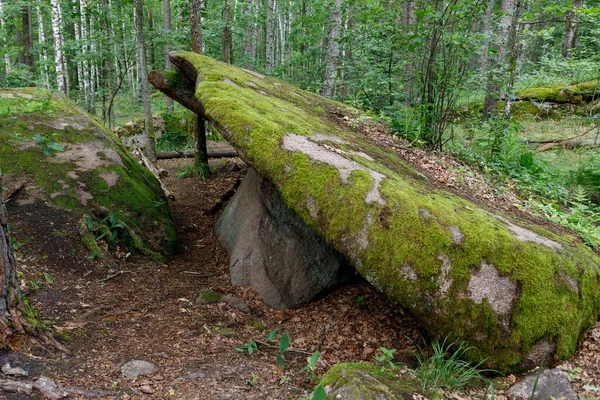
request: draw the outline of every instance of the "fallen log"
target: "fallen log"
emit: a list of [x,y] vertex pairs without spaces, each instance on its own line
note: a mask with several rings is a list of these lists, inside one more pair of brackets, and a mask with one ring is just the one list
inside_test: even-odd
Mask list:
[[175,199],[173,192],[168,189],[164,184],[160,178],[160,172],[144,154],[143,152],[138,149],[138,153],[139,153],[143,164],[156,178],[159,182],[162,190],[166,197],[170,199]]
[[[238,152],[233,148],[229,146],[225,147],[208,147],[208,158],[230,158],[239,157]],[[157,159],[164,159],[187,158],[194,158],[194,150],[177,150],[173,151],[159,152],[157,154]]]

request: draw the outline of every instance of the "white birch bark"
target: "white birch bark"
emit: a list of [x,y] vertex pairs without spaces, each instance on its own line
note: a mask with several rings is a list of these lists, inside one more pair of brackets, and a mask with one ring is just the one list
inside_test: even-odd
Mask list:
[[63,47],[62,23],[60,5],[58,0],[51,0],[52,18],[52,25],[54,45],[55,55],[55,67],[58,91],[67,94],[68,92]]
[[267,20],[266,27],[265,66],[266,73],[271,73],[274,67],[275,57],[275,29],[274,12],[276,5],[276,0],[268,0]]
[[4,11],[3,0],[0,0],[0,29],[2,32],[3,36],[2,43],[3,41],[3,46],[5,50],[4,58],[5,64],[5,70],[6,74],[10,74],[12,70],[10,56],[8,53],[8,44],[5,36],[4,35]]
[[86,0],[79,0],[80,22],[81,36],[82,68],[83,72],[82,76],[83,82],[83,89],[85,100],[86,105],[88,112],[91,108],[90,99],[90,75],[88,59],[88,36],[87,27],[86,8],[87,10]]
[[[81,56],[82,51],[81,47],[82,43],[81,36],[81,25],[79,20],[75,19],[74,22],[74,31],[76,43],[78,44],[80,53],[77,59],[77,75],[79,87],[78,89],[81,90],[83,81],[83,68],[80,56]],[[74,3],[73,7],[73,11],[76,15],[77,11],[77,7]],[[84,93],[84,99],[85,97],[85,91]]]
[[45,37],[43,16],[39,4],[36,8],[37,15],[38,29],[38,39],[41,49],[41,54],[43,62],[42,71],[45,87],[50,90],[50,85],[48,67],[48,57],[47,52],[45,46],[46,39]]

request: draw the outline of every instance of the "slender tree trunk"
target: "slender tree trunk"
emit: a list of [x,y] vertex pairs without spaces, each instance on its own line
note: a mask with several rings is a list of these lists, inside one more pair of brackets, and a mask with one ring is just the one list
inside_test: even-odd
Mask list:
[[562,39],[560,51],[563,57],[568,58],[571,56],[571,50],[576,47],[576,39],[579,22],[577,17],[576,10],[583,6],[583,0],[573,0],[573,9],[568,12],[566,16],[565,28]]
[[509,120],[511,115],[512,97],[512,91],[514,86],[516,74],[519,45],[519,28],[520,18],[523,6],[523,0],[517,0],[513,14],[509,37],[510,49],[508,71],[508,80],[506,88],[505,105],[504,114],[503,116],[505,120]]
[[498,69],[505,70],[507,49],[509,45],[509,36],[512,18],[515,8],[515,0],[502,0],[502,13],[499,24],[497,28],[496,45],[497,51],[493,68],[488,69],[487,87],[483,110],[482,119],[485,121],[497,113],[500,92],[503,85],[499,79],[504,75],[498,73]]
[[104,46],[103,54],[105,78],[107,93],[103,106],[105,110],[104,122],[111,130],[114,126],[114,114],[111,100],[113,97],[114,91],[113,82],[114,70],[113,59],[111,27],[109,23],[110,17],[110,12],[112,4],[108,1],[104,0],[104,6],[105,6],[103,22],[104,32]]
[[483,19],[482,23],[483,27],[483,33],[485,37],[484,48],[481,56],[479,65],[479,69],[482,74],[486,73],[488,66],[489,58],[490,42],[490,38],[492,34],[492,16],[494,4],[494,0],[488,0],[486,10]]
[[231,12],[229,2],[229,0],[224,1],[223,15],[224,27],[222,41],[222,47],[223,61],[229,64],[233,64],[233,40],[231,26]]
[[[82,44],[83,46],[81,31],[81,20],[74,19],[74,29],[75,39],[78,46],[79,46],[78,51],[83,53]],[[76,69],[77,67],[77,72],[78,82],[79,86],[78,89],[83,92],[84,100],[86,95],[83,89],[83,83],[84,79],[83,74],[84,74],[82,61],[79,57],[77,63]],[[76,14],[78,10],[77,5],[73,4],[73,13]]]
[[267,73],[271,73],[274,67],[275,57],[275,29],[274,12],[276,5],[276,0],[268,0],[267,20],[266,25],[265,57],[265,69]]
[[143,28],[144,14],[143,0],[135,0],[135,25],[138,60],[138,72],[142,89],[142,97],[144,106],[145,122],[145,134],[147,139],[146,150],[149,158],[152,162],[156,161],[155,141],[152,122],[152,115],[150,93],[147,68],[146,55],[146,50],[144,40],[144,30]]
[[8,42],[6,38],[4,30],[5,26],[4,17],[4,4],[2,3],[7,0],[0,0],[0,29],[2,33],[2,39],[4,51],[5,73],[10,74],[12,70],[10,56],[8,52]]
[[244,43],[245,67],[248,69],[252,69],[255,67],[256,47],[255,42],[256,38],[255,37],[253,17],[253,0],[246,0],[246,9],[245,16],[246,20],[245,33]]
[[68,94],[68,84],[66,74],[65,61],[63,49],[62,21],[59,0],[51,0],[52,12],[52,25],[55,56],[55,67],[58,90],[63,93]]
[[[165,34],[166,32],[165,55],[166,64],[165,66],[166,70],[172,70],[172,65],[169,56],[170,50],[171,52],[170,46],[171,24],[171,9],[170,0],[164,0],[163,9],[164,7]],[[173,98],[167,97],[167,109],[170,111],[174,111],[174,103]]]
[[190,21],[191,51],[202,54],[203,52],[203,37],[201,16],[201,12],[203,3],[202,0],[190,0]]
[[44,28],[44,24],[43,17],[39,4],[36,8],[37,19],[38,25],[38,41],[40,46],[40,50],[42,59],[42,73],[44,80],[45,88],[50,89],[49,73],[48,68],[48,57],[45,45],[46,45],[46,40]]
[[149,47],[150,61],[150,65],[152,70],[156,69],[156,63],[155,46],[153,38],[154,38],[154,33],[153,10],[153,6],[151,0],[148,4],[148,29],[150,40]]
[[[22,318],[17,306],[17,301],[20,296],[17,274],[17,266],[11,245],[10,234],[8,228],[8,219],[3,194],[0,190],[0,290],[2,291],[0,297],[0,346],[6,347],[9,339],[15,332],[20,333],[25,333],[22,323]],[[2,188],[2,173],[0,170],[0,188]]]
[[341,16],[341,0],[333,0],[330,4],[330,20],[328,45],[326,51],[325,79],[323,83],[322,96],[333,97],[335,82],[339,65],[339,40],[340,36],[342,19]]
[[79,0],[80,21],[81,37],[81,50],[83,58],[82,65],[82,71],[83,89],[86,107],[87,111],[91,112],[90,95],[90,73],[88,59],[87,60],[88,52],[88,46],[87,39],[88,41],[87,20],[86,15],[87,9],[86,4],[86,0]]
[[24,5],[21,10],[22,21],[23,35],[23,54],[24,64],[28,66],[32,74],[35,75],[35,69],[33,53],[32,51],[33,47],[32,29],[31,6],[29,5]]

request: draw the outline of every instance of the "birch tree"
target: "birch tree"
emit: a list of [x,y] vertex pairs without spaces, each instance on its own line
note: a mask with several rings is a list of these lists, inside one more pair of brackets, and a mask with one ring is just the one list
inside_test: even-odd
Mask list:
[[44,22],[41,7],[37,4],[36,9],[38,28],[38,40],[40,47],[41,51],[42,63],[42,75],[44,80],[45,88],[50,89],[49,73],[48,68],[48,57],[46,47],[46,40],[44,28]]
[[341,11],[341,0],[334,0],[330,2],[330,18],[329,33],[326,54],[326,61],[324,81],[321,93],[324,96],[331,97],[334,93],[334,88],[339,62],[339,43],[342,20]]
[[579,23],[577,16],[577,9],[583,6],[583,0],[573,0],[573,8],[566,13],[565,29],[563,34],[561,43],[560,52],[563,57],[568,58],[571,56],[571,51],[576,45],[576,39],[577,31]]
[[67,70],[66,66],[66,62],[63,49],[64,47],[64,39],[62,31],[62,15],[59,0],[51,0],[51,7],[53,39],[54,43],[55,61],[55,70],[58,90],[63,93],[68,94],[68,82],[66,74]]
[[8,52],[8,44],[5,33],[5,26],[4,17],[5,19],[4,10],[4,0],[0,0],[0,32],[2,35],[2,40],[4,51],[5,71],[7,75],[11,73],[12,68],[11,67],[11,63],[10,56]]
[[146,51],[144,39],[144,30],[143,26],[144,16],[143,0],[135,0],[135,26],[137,49],[138,74],[141,82],[142,92],[142,97],[144,108],[144,127],[146,139],[146,149],[149,159],[154,162],[156,161],[155,141],[152,122],[152,115],[150,93],[149,83],[147,77],[148,77],[146,57]]
[[[166,36],[165,51],[165,58],[166,62],[165,69],[168,70],[172,70],[172,65],[169,56],[170,50],[171,52],[170,46],[171,24],[171,7],[170,0],[164,0],[163,4],[164,12],[165,36]],[[174,112],[174,103],[173,98],[167,97],[167,109]]]

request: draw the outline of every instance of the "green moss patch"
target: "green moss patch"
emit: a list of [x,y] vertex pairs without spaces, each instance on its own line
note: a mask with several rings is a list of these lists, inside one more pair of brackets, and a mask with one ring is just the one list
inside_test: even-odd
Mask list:
[[[14,182],[26,182],[29,195],[53,206],[71,211],[77,215],[91,214],[95,207],[103,206],[111,213],[117,213],[120,219],[137,232],[143,243],[138,243],[149,254],[173,252],[175,243],[175,231],[164,195],[156,178],[134,160],[121,144],[117,137],[63,96],[41,89],[20,89],[0,90],[0,167],[5,175],[7,184]],[[50,143],[58,143],[65,149],[44,155],[44,147],[32,139],[38,133]],[[84,245],[97,256],[101,253],[91,242]]]

